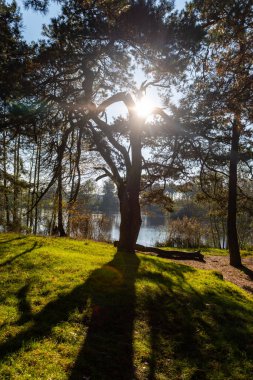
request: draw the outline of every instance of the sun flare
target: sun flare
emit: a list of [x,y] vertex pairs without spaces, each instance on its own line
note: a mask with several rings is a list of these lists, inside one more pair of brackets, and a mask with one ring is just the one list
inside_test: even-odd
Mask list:
[[154,108],[154,105],[150,98],[143,96],[140,100],[136,102],[136,112],[139,117],[143,117],[144,118],[150,115],[152,112]]

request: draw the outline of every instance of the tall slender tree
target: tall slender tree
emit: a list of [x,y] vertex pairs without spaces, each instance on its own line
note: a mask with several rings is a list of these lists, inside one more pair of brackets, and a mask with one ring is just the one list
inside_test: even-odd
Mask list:
[[19,195],[21,187],[20,176],[22,161],[20,154],[21,150],[21,138],[18,130],[13,124],[11,113],[12,103],[21,97],[23,92],[21,81],[25,59],[28,52],[27,46],[21,37],[21,18],[15,2],[8,3],[3,0],[0,0],[0,141],[2,149],[0,151],[0,187],[3,198],[3,204],[5,211],[5,225],[7,229],[16,229],[20,223],[20,217],[19,213],[20,205],[20,200]]
[[236,218],[237,214],[238,182],[238,164],[244,162],[248,165],[253,157],[248,148],[252,146],[250,142],[252,115],[253,82],[252,69],[253,50],[251,41],[253,37],[253,6],[252,1],[228,0],[221,2],[207,0],[203,1],[195,0],[188,5],[188,12],[193,12],[207,33],[202,45],[200,52],[194,63],[196,76],[194,80],[194,84],[190,86],[187,109],[190,115],[195,114],[195,133],[206,137],[206,142],[202,141],[202,158],[205,165],[214,170],[226,170],[227,165],[228,186],[227,233],[230,257],[230,264],[236,267],[241,266],[241,260],[238,239]]

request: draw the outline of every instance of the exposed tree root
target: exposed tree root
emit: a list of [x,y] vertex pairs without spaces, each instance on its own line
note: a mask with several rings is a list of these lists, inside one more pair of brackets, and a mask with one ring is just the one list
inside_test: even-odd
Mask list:
[[[137,251],[149,254],[153,254],[156,256],[164,258],[180,260],[193,260],[204,261],[204,255],[201,254],[200,250],[191,252],[180,251],[176,250],[171,251],[160,249],[161,248],[143,246],[143,245],[136,244],[135,248],[136,250]],[[118,241],[114,241],[114,246],[117,247],[118,245]]]

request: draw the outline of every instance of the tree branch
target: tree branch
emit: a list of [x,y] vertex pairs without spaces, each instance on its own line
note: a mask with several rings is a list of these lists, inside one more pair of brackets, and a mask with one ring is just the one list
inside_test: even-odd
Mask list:
[[128,110],[128,111],[130,114],[135,107],[136,106],[135,103],[132,98],[131,95],[126,92],[120,92],[114,95],[104,101],[96,108],[97,114],[99,114],[103,112],[111,105],[118,102],[123,102],[126,106]]

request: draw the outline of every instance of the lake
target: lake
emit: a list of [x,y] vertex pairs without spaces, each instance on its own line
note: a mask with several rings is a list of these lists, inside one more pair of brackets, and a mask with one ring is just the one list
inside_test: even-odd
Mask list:
[[[87,226],[86,236],[80,228],[75,231],[76,232],[69,235],[72,237],[79,237],[97,240],[103,240],[112,241],[119,240],[120,214],[114,214],[106,217],[106,224],[101,223],[101,218],[103,214],[97,213],[92,213],[90,221]],[[160,216],[156,216],[142,215],[142,223],[137,243],[142,245],[151,246],[155,245],[157,242],[161,243],[165,242],[168,235],[168,221],[166,217]],[[38,223],[38,234],[48,235],[48,228],[47,224],[43,223]],[[42,215],[42,220],[49,216],[44,211]],[[65,225],[67,222],[67,216],[65,219]]]
[[[166,240],[168,233],[168,221],[163,217],[153,217],[146,215],[142,215],[142,224],[137,242],[137,243],[142,245],[151,246],[155,245],[155,243],[159,242],[163,242]],[[112,222],[110,231],[109,232],[110,240],[114,241],[119,239],[120,214],[116,214],[111,217]]]

